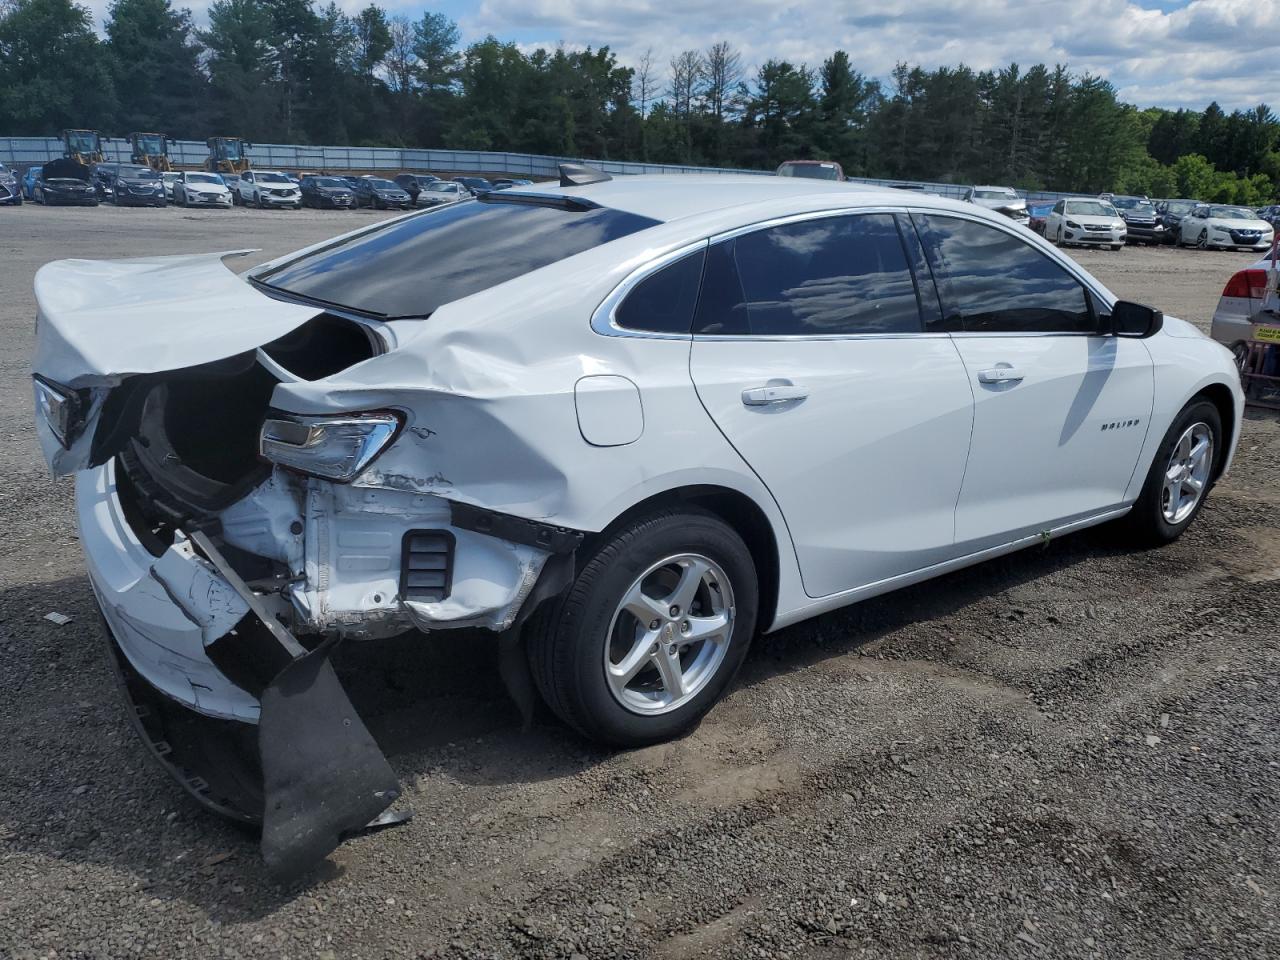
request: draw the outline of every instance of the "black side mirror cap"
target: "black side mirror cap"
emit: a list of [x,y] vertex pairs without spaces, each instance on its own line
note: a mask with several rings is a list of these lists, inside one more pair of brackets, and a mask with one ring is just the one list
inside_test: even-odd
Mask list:
[[1163,327],[1164,315],[1161,310],[1145,305],[1128,301],[1117,301],[1112,308],[1110,316],[1111,333],[1117,337],[1148,338],[1159,332]]

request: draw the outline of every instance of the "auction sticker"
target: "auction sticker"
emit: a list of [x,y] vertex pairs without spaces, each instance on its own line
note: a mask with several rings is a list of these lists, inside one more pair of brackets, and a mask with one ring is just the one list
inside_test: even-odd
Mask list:
[[1268,326],[1258,326],[1254,333],[1254,339],[1259,341],[1280,343],[1280,327]]

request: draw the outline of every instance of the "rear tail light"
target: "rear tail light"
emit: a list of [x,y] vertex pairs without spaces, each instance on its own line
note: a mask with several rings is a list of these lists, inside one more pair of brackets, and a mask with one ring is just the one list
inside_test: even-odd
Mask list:
[[1263,299],[1265,291],[1266,279],[1266,271],[1259,269],[1248,269],[1236,272],[1228,281],[1222,293],[1223,297]]
[[402,419],[396,412],[379,412],[331,417],[320,416],[272,417],[263,422],[258,449],[262,457],[288,469],[343,483],[352,481],[391,443],[402,425]]

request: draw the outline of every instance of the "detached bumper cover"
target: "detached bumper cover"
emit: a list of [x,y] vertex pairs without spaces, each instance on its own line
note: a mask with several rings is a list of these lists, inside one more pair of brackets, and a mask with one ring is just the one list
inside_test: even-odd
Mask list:
[[[367,827],[401,795],[397,778],[344,692],[329,660],[333,640],[308,652],[266,612],[208,539],[193,533],[193,541],[178,540],[156,559],[132,532],[116,489],[113,463],[77,476],[80,525],[90,577],[112,639],[123,688],[133,708],[135,725],[161,763],[194,797],[222,814],[262,825],[262,854],[269,869],[280,880],[296,879],[325,857],[344,837]],[[224,636],[241,633],[262,660],[283,665],[255,695],[229,679],[210,659],[208,646]],[[256,760],[249,740],[252,722],[257,724]]]

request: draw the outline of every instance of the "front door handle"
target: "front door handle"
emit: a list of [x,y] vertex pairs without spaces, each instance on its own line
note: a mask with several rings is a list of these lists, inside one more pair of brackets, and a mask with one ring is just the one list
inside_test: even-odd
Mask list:
[[792,384],[778,384],[746,389],[742,391],[742,401],[745,406],[763,406],[807,399],[808,392],[805,388]]
[[1021,382],[1025,376],[1012,366],[998,366],[998,367],[981,370],[978,374],[979,382],[988,384],[1011,383]]

